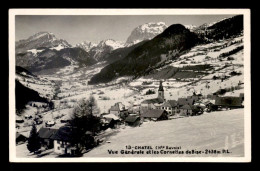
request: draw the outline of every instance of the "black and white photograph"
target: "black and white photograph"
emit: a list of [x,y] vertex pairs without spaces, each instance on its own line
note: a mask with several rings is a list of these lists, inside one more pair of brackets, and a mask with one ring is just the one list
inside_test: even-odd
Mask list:
[[141,161],[150,162],[251,162],[251,124],[250,51],[250,10],[245,9],[78,9],[10,9],[9,14],[9,119],[10,162],[137,162]]

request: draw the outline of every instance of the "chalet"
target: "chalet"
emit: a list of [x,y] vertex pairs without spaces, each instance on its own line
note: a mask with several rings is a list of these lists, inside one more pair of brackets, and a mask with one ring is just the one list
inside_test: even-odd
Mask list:
[[165,101],[164,96],[164,91],[162,83],[162,81],[160,81],[160,83],[158,91],[158,97],[153,99],[148,99],[141,102],[141,113],[143,113],[147,111],[148,110],[154,109],[158,109],[161,104]]
[[105,130],[109,128],[116,128],[119,123],[119,120],[115,120],[112,118],[102,118],[101,121],[101,129],[104,130]]
[[75,155],[77,154],[77,150],[76,146],[79,146],[79,144],[75,145],[72,144],[72,132],[71,128],[66,126],[61,126],[56,133],[50,137],[54,142],[54,151],[56,154],[63,155]]
[[25,143],[27,140],[29,138],[17,132],[16,133],[16,143],[17,145]]
[[167,102],[163,103],[160,107],[160,109],[165,110],[167,111],[169,115],[173,115],[177,113],[178,111],[178,104],[176,100],[168,100]]
[[192,115],[192,109],[191,105],[186,104],[180,107],[180,115],[183,116],[188,116]]
[[150,120],[156,120],[154,121],[163,120],[167,120],[168,118],[167,114],[168,116],[168,114],[166,110],[156,109],[151,109],[153,110],[148,110],[141,114],[141,118],[145,120],[147,119]]
[[59,129],[45,128],[42,127],[38,132],[38,135],[41,141],[41,145],[45,147],[51,149],[49,148],[53,148],[54,144],[53,143],[53,139],[50,139],[50,137],[52,137],[58,130]]
[[215,101],[215,106],[218,106],[220,108],[229,108],[231,109],[244,107],[242,105],[242,101],[241,97],[234,97],[226,96],[224,97],[217,97]]
[[101,125],[103,129],[112,128],[113,128],[117,127],[118,123],[119,125],[120,119],[117,115],[113,114],[101,114],[101,121],[102,125]]
[[114,114],[118,116],[123,113],[127,113],[127,109],[125,107],[125,105],[124,105],[120,102],[116,103],[115,104],[115,105],[110,107],[109,112],[110,114]]
[[141,123],[141,119],[139,115],[131,114],[125,119],[125,124],[129,126],[134,126],[132,127],[139,126]]
[[190,106],[194,104],[194,100],[190,98],[178,98],[178,103],[179,107],[181,107],[185,105],[190,105]]
[[159,107],[160,109],[160,104],[164,103],[163,102],[163,100],[156,98],[154,99],[149,99],[145,100],[142,102],[141,103],[141,111],[149,110],[153,109],[157,109]]

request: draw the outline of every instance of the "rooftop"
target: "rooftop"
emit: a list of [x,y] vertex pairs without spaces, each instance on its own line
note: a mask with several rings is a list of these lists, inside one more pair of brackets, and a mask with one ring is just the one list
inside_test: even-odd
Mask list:
[[49,138],[53,135],[58,131],[58,129],[46,128],[40,128],[40,130],[38,132],[40,138],[48,139]]
[[146,111],[142,114],[140,115],[143,117],[157,118],[161,117],[161,116],[165,111],[166,110],[156,109],[151,109],[153,110],[148,110]]

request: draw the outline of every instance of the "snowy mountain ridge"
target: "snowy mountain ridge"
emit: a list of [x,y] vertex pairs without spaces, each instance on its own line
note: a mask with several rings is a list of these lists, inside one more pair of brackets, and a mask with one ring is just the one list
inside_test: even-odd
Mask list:
[[84,41],[84,42],[76,44],[75,47],[79,47],[83,49],[87,52],[92,48],[97,46],[97,44],[95,43],[93,43],[89,41]]
[[62,39],[58,39],[53,33],[49,32],[41,32],[37,33],[27,39],[21,40],[16,42],[16,53],[19,52],[23,52],[27,50],[33,49],[44,48],[54,48],[60,46],[61,46],[65,48],[71,47],[71,46],[66,40]]

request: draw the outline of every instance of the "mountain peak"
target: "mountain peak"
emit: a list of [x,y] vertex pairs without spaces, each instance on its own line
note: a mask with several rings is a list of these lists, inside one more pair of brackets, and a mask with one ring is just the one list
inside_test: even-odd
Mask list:
[[164,31],[167,27],[167,25],[163,22],[150,22],[148,23],[147,23],[140,25],[134,29],[131,33],[131,34],[127,39],[126,44],[127,46],[135,44],[144,40],[148,40],[153,38]]
[[114,50],[125,46],[120,42],[113,39],[105,39],[107,40],[102,40],[97,46],[97,47],[101,47],[108,46],[112,48]]
[[29,40],[38,39],[42,37],[46,36],[54,38],[56,38],[54,34],[50,32],[44,31],[40,31],[42,32],[39,32],[35,34],[32,36],[31,36],[28,38]]
[[30,50],[40,48],[46,48],[63,47],[71,47],[71,45],[65,40],[56,38],[55,34],[50,32],[45,31],[41,31],[31,36],[27,39],[16,42],[16,48],[17,52],[23,52],[27,50]]

